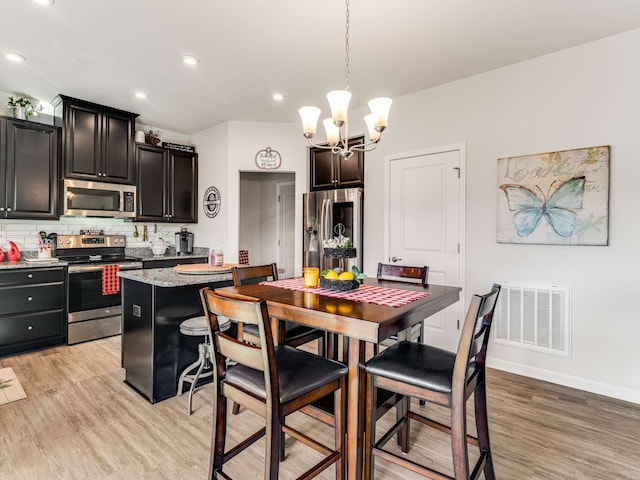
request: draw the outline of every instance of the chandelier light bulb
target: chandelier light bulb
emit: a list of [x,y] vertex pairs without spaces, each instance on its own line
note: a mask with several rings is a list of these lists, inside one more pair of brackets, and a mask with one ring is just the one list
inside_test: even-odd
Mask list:
[[329,102],[333,121],[338,127],[342,126],[347,120],[347,113],[349,104],[351,97],[351,92],[344,90],[335,90],[328,93],[326,96]]
[[379,132],[383,131],[388,125],[388,118],[389,112],[392,102],[391,98],[384,97],[381,97],[370,100],[368,103],[370,109],[373,116],[373,122],[375,129]]
[[310,139],[315,135],[316,131],[317,124],[321,111],[319,108],[312,106],[306,106],[299,109],[299,114],[301,118],[303,125],[303,133],[304,137]]
[[375,128],[374,119],[374,114],[369,114],[364,117],[365,124],[366,123],[369,134],[369,138],[371,142],[376,142],[379,140],[381,133]]
[[336,146],[340,141],[340,134],[339,127],[335,123],[335,121],[331,118],[326,118],[323,122],[326,134],[326,138],[327,142],[330,146]]

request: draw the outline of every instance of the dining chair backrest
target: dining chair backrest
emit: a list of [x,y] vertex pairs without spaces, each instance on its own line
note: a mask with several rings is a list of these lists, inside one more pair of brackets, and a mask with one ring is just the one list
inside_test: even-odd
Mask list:
[[[211,346],[213,355],[214,371],[219,380],[223,378],[227,358],[231,360],[256,370],[264,372],[266,392],[278,392],[277,375],[275,369],[275,358],[273,337],[266,302],[259,299],[229,292],[217,292],[206,287],[200,290],[200,294],[204,312],[209,320],[210,335],[213,340]],[[257,325],[261,340],[260,346],[242,342],[220,330],[218,322],[218,316],[236,319],[246,324]]]
[[428,280],[429,267],[427,266],[420,267],[378,263],[377,278],[381,280],[401,281],[405,282],[420,283],[427,286]]
[[232,271],[234,286],[252,284],[256,284],[265,281],[277,280],[278,278],[277,267],[275,263],[271,264],[241,267],[233,267]]
[[473,377],[484,370],[489,337],[498,296],[502,287],[494,283],[490,292],[484,295],[476,295],[472,297],[460,338],[454,367],[453,380],[454,391],[457,387],[464,389],[472,381]]

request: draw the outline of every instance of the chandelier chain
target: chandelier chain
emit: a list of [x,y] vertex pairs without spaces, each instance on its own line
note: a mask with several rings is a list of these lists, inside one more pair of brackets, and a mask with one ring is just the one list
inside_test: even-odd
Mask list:
[[345,0],[346,6],[345,34],[345,90],[348,91],[350,90],[350,77],[349,64],[350,62],[349,53],[350,48],[349,41],[350,38],[349,33],[350,22],[349,24],[350,17],[349,6],[349,0]]

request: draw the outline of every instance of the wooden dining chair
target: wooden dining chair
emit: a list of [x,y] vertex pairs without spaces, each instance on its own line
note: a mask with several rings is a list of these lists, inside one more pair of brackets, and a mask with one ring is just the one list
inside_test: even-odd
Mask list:
[[[274,346],[273,338],[266,301],[229,292],[216,292],[207,287],[200,290],[203,309],[209,320],[214,370],[213,421],[209,473],[211,479],[220,478],[231,479],[223,470],[224,464],[262,437],[266,435],[264,479],[274,480],[278,478],[281,447],[281,432],[285,433],[324,454],[322,460],[305,472],[299,479],[313,478],[332,464],[336,463],[336,480],[343,480],[345,471],[346,393],[346,383],[347,367],[338,362],[285,345]],[[335,447],[331,449],[299,431],[285,425],[284,418],[310,403],[329,394],[333,394],[336,415],[335,430]],[[231,399],[265,418],[267,425],[229,450],[225,450],[227,423],[227,399]],[[255,345],[240,341],[220,331],[218,316],[237,319],[248,325],[257,325],[260,341]],[[227,367],[227,359],[237,363]]]
[[[377,355],[365,364],[366,380],[365,455],[364,478],[369,480],[374,477],[375,456],[383,458],[429,478],[454,478],[458,480],[477,479],[483,472],[487,480],[495,479],[489,439],[486,388],[485,363],[492,321],[501,285],[494,284],[491,291],[484,295],[473,295],[456,352],[451,352],[420,343],[408,341],[400,342]],[[401,431],[403,440],[401,447],[406,454],[409,449],[409,423],[410,419],[450,434],[452,453],[454,477],[440,473],[382,448],[396,432]],[[380,389],[395,392],[403,396],[403,417],[376,443],[376,418],[373,406],[377,404],[376,397]],[[419,398],[450,409],[450,425],[445,425],[410,410],[410,397]],[[467,434],[466,402],[473,393],[477,438]],[[479,460],[470,469],[467,442],[479,446]]]
[[[420,267],[378,263],[377,272],[377,279],[382,280],[413,283],[420,283],[424,286],[428,286],[428,282],[429,266]],[[415,338],[420,342],[424,342],[424,321],[419,324],[411,328],[408,333],[408,337],[411,341]],[[396,334],[391,337],[383,341],[381,345],[390,346],[397,342],[398,338]],[[374,354],[378,354],[378,345],[374,345]]]
[[[318,339],[318,353],[325,356],[325,332],[320,330],[290,322],[284,322],[285,326],[285,344],[293,347],[297,347]],[[278,280],[277,264],[273,264],[238,267],[233,267],[232,270],[233,281],[235,286],[260,283],[265,281]],[[238,340],[255,344],[259,344],[260,340],[258,329],[256,325],[245,325],[241,322],[237,322],[237,336]],[[232,411],[234,415],[238,414],[240,406],[235,402]]]
[[[277,264],[273,263],[266,265],[235,267],[232,268],[233,281],[235,286],[260,283],[265,281],[278,280]],[[325,344],[324,340],[325,334],[323,331],[291,322],[285,322],[285,344],[295,347],[300,346],[315,340],[319,342],[318,349],[318,353],[325,354]],[[238,340],[254,343],[259,342],[258,328],[254,325],[243,325],[239,322],[238,329]]]

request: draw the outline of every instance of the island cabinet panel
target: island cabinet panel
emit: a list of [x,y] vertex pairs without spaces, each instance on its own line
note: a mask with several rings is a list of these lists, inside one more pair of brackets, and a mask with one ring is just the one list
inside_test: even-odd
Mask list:
[[[346,159],[330,150],[315,147],[310,149],[310,191],[340,188],[364,187],[364,152],[356,152],[350,157]],[[362,144],[364,140],[363,136],[349,140],[349,145],[355,145]]]
[[64,343],[66,339],[66,278],[65,267],[53,268],[23,268],[0,271],[0,355],[16,353],[42,347]]
[[63,127],[63,151],[64,177],[95,181],[134,184],[135,178],[134,131],[136,114],[61,95],[53,101],[55,112],[55,124]]
[[60,128],[29,121],[0,117],[0,218],[15,219],[41,219],[50,220],[59,218],[57,206],[58,166],[60,154]]
[[[208,284],[186,285],[163,287],[130,279],[122,278],[122,316],[123,320],[121,364],[125,371],[125,381],[153,404],[176,395],[178,379],[182,370],[198,358],[198,345],[204,341],[204,337],[185,336],[180,333],[180,323],[188,318],[203,315],[202,308],[198,290]],[[232,285],[232,280],[209,284],[213,288]]]
[[170,150],[145,144],[136,144],[138,199],[138,212],[137,221],[146,221],[178,223],[197,223],[197,194],[198,188],[197,171],[197,154]]

